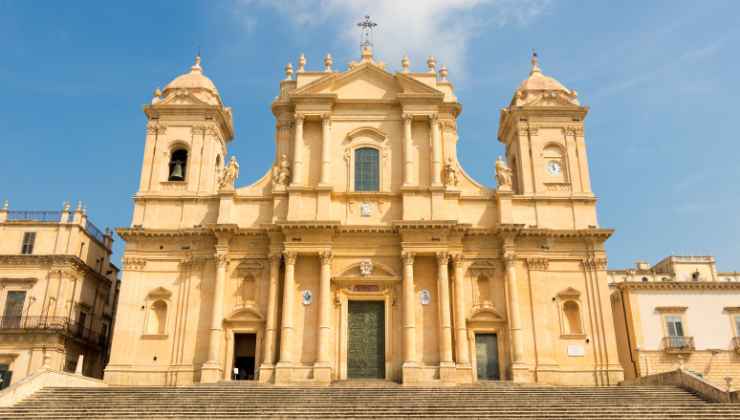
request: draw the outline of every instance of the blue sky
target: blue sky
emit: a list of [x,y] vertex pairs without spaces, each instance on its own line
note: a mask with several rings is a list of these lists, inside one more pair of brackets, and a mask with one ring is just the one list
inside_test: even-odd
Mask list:
[[[0,83],[3,99],[0,103],[0,199],[8,199],[13,209],[60,209],[64,200],[83,200],[97,226],[128,226],[142,158],[145,121],[142,109],[154,90],[187,70],[200,46],[205,73],[215,81],[226,103],[234,108],[237,136],[230,149],[241,161],[240,185],[258,179],[273,162],[274,122],[269,107],[286,64],[305,52],[309,68],[319,68],[327,51],[341,69],[358,55],[359,34],[354,24],[367,12],[379,23],[374,39],[376,56],[395,70],[403,53],[409,53],[413,68],[422,69],[429,53],[447,66],[464,110],[459,120],[459,156],[464,167],[475,179],[492,186],[492,162],[504,150],[496,139],[498,113],[528,72],[531,49],[538,50],[543,71],[578,91],[582,103],[592,108],[585,124],[594,191],[599,195],[599,223],[617,230],[607,244],[611,268],[630,266],[638,258],[652,263],[669,254],[716,255],[720,270],[740,270],[740,171],[735,109],[739,93],[740,2],[733,1],[649,1],[615,2],[515,0],[390,1],[386,0],[270,2],[266,1],[213,1],[41,2],[0,0]],[[118,238],[116,261],[123,250]]]

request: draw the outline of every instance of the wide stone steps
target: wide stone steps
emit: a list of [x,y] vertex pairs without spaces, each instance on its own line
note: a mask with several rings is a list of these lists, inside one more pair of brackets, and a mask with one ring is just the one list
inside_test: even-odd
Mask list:
[[224,383],[176,388],[156,387],[46,388],[11,408],[0,408],[0,419],[87,419],[156,418],[160,419],[249,418],[429,418],[570,419],[740,419],[740,405],[726,404],[711,404],[680,388],[667,386],[588,387],[557,387],[519,386],[508,384],[487,384],[444,388],[402,387],[396,384],[374,383],[355,385],[348,382],[330,387],[280,387],[248,383]]

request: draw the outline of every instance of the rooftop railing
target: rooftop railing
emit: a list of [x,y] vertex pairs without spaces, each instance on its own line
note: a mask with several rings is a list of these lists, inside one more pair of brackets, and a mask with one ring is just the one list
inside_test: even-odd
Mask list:
[[[16,210],[8,211],[7,221],[28,221],[49,222],[60,223],[62,216],[62,211],[34,211]],[[72,214],[69,213],[67,222],[72,221]]]
[[94,238],[100,242],[104,244],[105,244],[105,234],[99,229],[88,219],[87,220],[85,224],[85,230]]

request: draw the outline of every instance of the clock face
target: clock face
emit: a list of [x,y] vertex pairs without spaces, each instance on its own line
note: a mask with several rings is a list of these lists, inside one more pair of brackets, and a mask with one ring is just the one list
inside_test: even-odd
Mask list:
[[549,174],[552,175],[559,175],[561,172],[561,166],[559,162],[555,161],[549,161],[546,165],[546,169]]

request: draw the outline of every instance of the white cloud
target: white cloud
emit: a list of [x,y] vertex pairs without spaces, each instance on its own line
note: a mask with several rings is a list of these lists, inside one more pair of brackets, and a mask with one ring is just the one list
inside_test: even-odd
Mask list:
[[376,58],[386,62],[392,69],[397,69],[404,54],[409,54],[412,70],[424,71],[428,55],[434,55],[440,65],[445,64],[455,79],[463,78],[469,42],[482,31],[507,25],[525,25],[544,12],[551,0],[322,0],[303,0],[292,2],[261,0],[244,0],[237,3],[239,10],[234,12],[244,15],[244,9],[256,5],[271,7],[290,18],[294,23],[307,29],[324,28],[328,22],[335,27],[338,35],[350,54],[359,55],[360,34],[356,24],[366,13],[378,24],[373,37]]

